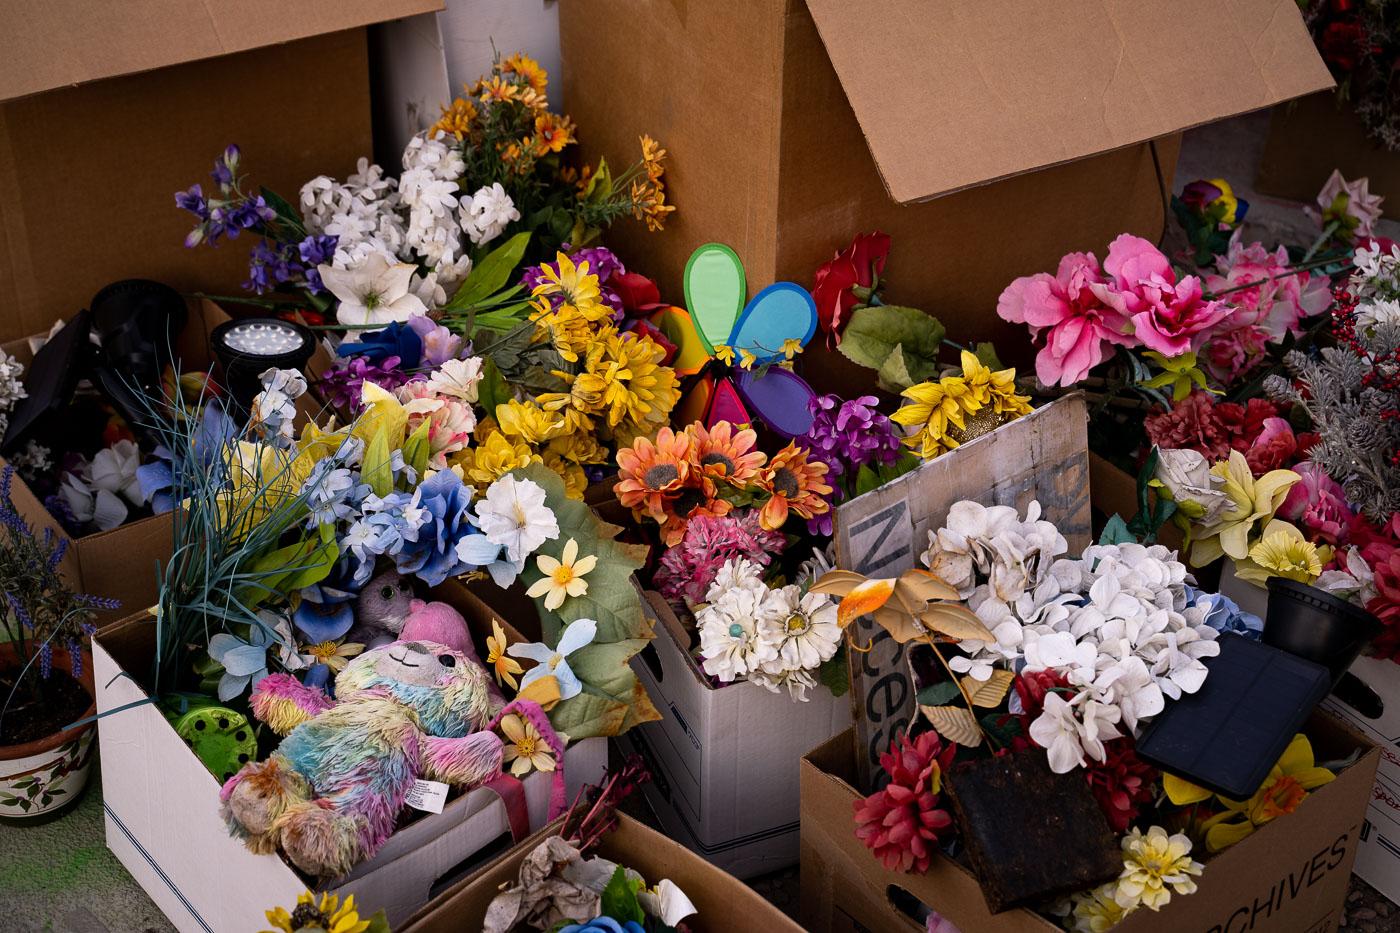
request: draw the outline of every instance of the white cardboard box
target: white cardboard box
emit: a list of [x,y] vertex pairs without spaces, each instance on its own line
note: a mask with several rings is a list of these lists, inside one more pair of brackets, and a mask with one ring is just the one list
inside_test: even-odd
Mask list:
[[738,878],[748,878],[798,863],[800,760],[807,751],[848,727],[852,721],[849,697],[835,697],[823,685],[809,691],[809,702],[802,703],[747,682],[715,688],[684,646],[686,637],[673,613],[657,593],[647,593],[643,605],[656,623],[656,636],[650,648],[632,658],[632,668],[664,718],[637,726],[619,739],[640,751],[653,778],[642,787],[666,834]]
[[[264,911],[275,906],[292,907],[309,882],[278,855],[255,855],[229,833],[219,814],[219,781],[186,746],[122,663],[139,663],[142,621],[130,621],[98,636],[93,645],[98,712],[106,715],[99,730],[107,844],[181,933],[246,933],[266,927]],[[480,788],[452,800],[440,815],[426,814],[394,834],[373,858],[320,888],[328,892],[353,894],[363,917],[383,907],[392,926],[408,917],[437,893],[512,845],[505,807],[494,792]],[[586,739],[570,747],[564,757],[569,799],[586,783],[598,783],[607,768],[607,747],[604,739]],[[535,772],[524,781],[532,831],[545,825],[551,776]]]
[[1361,832],[1361,843],[1353,871],[1395,903],[1400,903],[1400,667],[1390,660],[1361,656],[1349,669],[1349,673],[1363,682],[1376,696],[1362,699],[1351,693],[1344,680],[1337,690],[1356,703],[1355,707],[1334,692],[1322,702],[1321,707],[1349,723],[1380,747],[1381,754],[1370,804]]

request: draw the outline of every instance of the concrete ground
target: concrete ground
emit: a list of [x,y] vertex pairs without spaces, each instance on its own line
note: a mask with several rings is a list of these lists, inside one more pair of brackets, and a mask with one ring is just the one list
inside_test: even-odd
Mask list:
[[[99,776],[95,780],[77,807],[58,821],[41,826],[21,828],[0,823],[0,928],[21,933],[166,933],[173,928],[105,846]],[[1310,242],[1317,230],[1294,202],[1257,195],[1252,186],[1268,123],[1268,114],[1260,112],[1187,132],[1173,190],[1195,179],[1225,177],[1250,205],[1245,235],[1271,245],[1281,242]],[[1337,933],[1386,933],[1400,928],[1396,907],[1363,881],[1354,878],[1347,904],[1345,923]],[[795,917],[799,900],[797,870],[789,869],[753,881],[753,887],[786,913]],[[1379,233],[1400,241],[1400,222],[1382,221]],[[1182,244],[1179,232],[1163,245],[1169,252]]]

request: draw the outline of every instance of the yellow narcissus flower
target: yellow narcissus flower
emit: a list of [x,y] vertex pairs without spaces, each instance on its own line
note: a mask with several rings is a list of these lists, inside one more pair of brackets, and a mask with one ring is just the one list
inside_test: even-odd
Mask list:
[[264,933],[298,933],[304,931],[316,930],[320,933],[363,933],[371,927],[369,920],[360,920],[354,905],[353,895],[347,895],[345,903],[340,905],[338,895],[322,894],[318,905],[315,894],[307,892],[299,896],[296,909],[291,913],[280,907],[265,912],[268,920],[276,929]]
[[1210,472],[1224,481],[1220,490],[1230,498],[1230,505],[1210,522],[1199,526],[1190,559],[1194,566],[1204,566],[1225,554],[1238,562],[1249,557],[1251,535],[1259,522],[1267,523],[1286,497],[1290,488],[1301,479],[1298,473],[1290,470],[1272,470],[1256,480],[1243,453],[1232,449],[1228,460],[1216,463]]
[[526,594],[533,598],[545,596],[545,607],[550,610],[560,609],[566,597],[576,597],[584,595],[589,587],[583,577],[594,569],[598,559],[594,554],[578,558],[578,542],[571,537],[564,546],[560,560],[543,554],[536,557],[537,567],[545,576],[531,585]]
[[1131,909],[1140,905],[1156,911],[1169,902],[1173,892],[1184,896],[1195,892],[1197,887],[1193,877],[1201,874],[1204,865],[1189,858],[1193,843],[1183,834],[1168,835],[1163,827],[1153,826],[1144,834],[1137,826],[1121,839],[1124,861],[1124,870],[1117,883],[1115,899],[1120,908]]
[[548,745],[532,722],[514,713],[508,713],[501,719],[500,727],[507,740],[503,748],[503,761],[512,763],[510,771],[516,777],[523,777],[533,768],[543,772],[555,771],[556,763]]
[[1291,524],[1275,519],[1267,524],[1257,543],[1250,549],[1247,561],[1237,562],[1235,566],[1236,576],[1262,586],[1269,576],[1278,576],[1309,585],[1321,574],[1324,559],[1318,547],[1305,539],[1301,531]]

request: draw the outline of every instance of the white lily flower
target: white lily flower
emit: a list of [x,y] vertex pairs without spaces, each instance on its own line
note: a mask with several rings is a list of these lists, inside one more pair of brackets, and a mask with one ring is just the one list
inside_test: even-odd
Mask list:
[[338,322],[346,326],[363,325],[382,327],[394,322],[406,321],[413,314],[425,314],[427,310],[422,300],[408,290],[417,267],[407,263],[389,264],[379,253],[367,256],[353,268],[341,269],[326,264],[318,267],[324,285],[340,302],[336,313]]

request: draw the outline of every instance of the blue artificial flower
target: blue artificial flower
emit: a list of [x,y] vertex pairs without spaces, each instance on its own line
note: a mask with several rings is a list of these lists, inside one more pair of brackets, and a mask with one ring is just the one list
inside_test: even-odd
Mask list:
[[371,494],[364,499],[361,518],[355,521],[341,539],[342,548],[349,551],[359,562],[353,574],[355,587],[363,586],[373,574],[375,557],[383,555],[397,558],[402,549],[415,546],[424,525],[434,519],[426,509],[419,507],[416,494],[394,492],[382,498]]
[[210,173],[222,189],[226,191],[232,187],[234,183],[241,154],[240,147],[236,144],[230,144],[216,163],[214,171]]
[[1259,616],[1242,610],[1232,599],[1220,593],[1208,594],[1187,585],[1186,590],[1188,604],[1204,610],[1206,624],[1222,633],[1234,632],[1252,640],[1259,640],[1262,635],[1264,624]]
[[249,639],[245,640],[226,632],[215,634],[209,641],[208,654],[225,669],[218,686],[218,700],[226,702],[240,695],[268,675],[267,664],[267,652],[274,639],[262,626],[255,625],[250,628]]
[[[152,452],[154,461],[137,467],[136,474],[143,502],[149,503],[156,514],[172,511],[174,502],[169,490],[174,487],[177,470],[183,470],[185,462],[176,463],[172,453],[163,446],[157,446]],[[237,425],[217,402],[208,402],[200,421],[197,437],[192,447],[196,454],[200,467],[207,469],[224,448],[227,442],[238,435]]]
[[209,220],[210,212],[200,184],[196,184],[184,192],[176,192],[175,199],[177,206],[193,214],[202,221]]
[[345,564],[337,566],[325,580],[299,590],[300,600],[292,616],[294,627],[310,642],[337,641],[346,635],[354,623],[354,602],[358,591],[345,577]]
[[636,922],[629,920],[621,923],[610,917],[599,917],[584,924],[572,924],[561,927],[556,933],[645,933],[644,928]]
[[306,523],[307,528],[314,531],[321,525],[336,525],[360,518],[362,505],[371,492],[369,484],[358,482],[359,474],[352,472],[349,468],[336,466],[339,456],[323,459],[314,467],[303,488],[308,493],[306,501],[310,514]]
[[298,253],[296,245],[280,242],[274,242],[264,238],[251,252],[249,260],[249,279],[243,283],[243,287],[261,294],[276,286],[304,275],[305,271],[298,260]]
[[411,369],[418,367],[422,357],[422,340],[418,333],[404,323],[395,321],[378,331],[371,333],[362,333],[357,341],[342,341],[337,350],[337,355],[347,357],[360,356],[377,365],[389,357],[400,357],[400,368]]
[[536,661],[536,665],[523,675],[520,682],[521,690],[536,679],[551,674],[557,679],[562,701],[582,693],[582,684],[572,670],[567,660],[569,655],[591,643],[597,635],[597,622],[591,619],[581,618],[569,624],[562,632],[557,647],[551,649],[546,643],[531,643],[517,642],[507,647],[507,654]]
[[414,540],[408,541],[393,555],[399,572],[406,575],[414,573],[431,586],[439,585],[449,576],[464,572],[471,568],[457,553],[457,543],[477,530],[471,523],[470,509],[472,490],[453,472],[443,469],[418,486],[412,504],[420,508],[426,516]]

